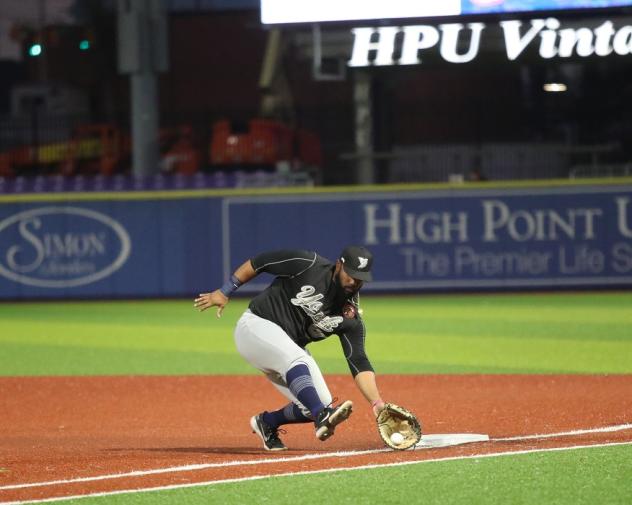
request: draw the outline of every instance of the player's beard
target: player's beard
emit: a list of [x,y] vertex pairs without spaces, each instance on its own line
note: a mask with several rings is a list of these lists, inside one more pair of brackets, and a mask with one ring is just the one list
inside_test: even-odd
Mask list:
[[360,288],[343,287],[343,283],[341,277],[341,272],[339,271],[338,273],[334,275],[334,281],[338,286],[340,289],[344,291],[347,296],[353,296],[358,292]]

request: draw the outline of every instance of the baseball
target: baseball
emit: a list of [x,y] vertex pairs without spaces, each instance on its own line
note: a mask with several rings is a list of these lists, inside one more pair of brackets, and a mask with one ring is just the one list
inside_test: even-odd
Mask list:
[[391,434],[390,439],[393,444],[398,445],[402,443],[404,439],[404,437],[401,433],[397,432],[393,432],[395,433]]

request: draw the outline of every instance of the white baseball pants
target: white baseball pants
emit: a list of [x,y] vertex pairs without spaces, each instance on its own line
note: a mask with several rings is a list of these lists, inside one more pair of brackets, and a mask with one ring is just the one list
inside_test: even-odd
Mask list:
[[289,369],[301,363],[307,365],[315,388],[322,403],[326,406],[332,402],[332,396],[327,386],[321,371],[316,362],[306,349],[299,347],[280,326],[273,322],[253,314],[250,310],[246,310],[236,324],[234,335],[237,350],[247,362],[264,373],[276,388],[288,399],[300,407],[304,415],[311,418],[311,414],[292,393],[287,386],[286,375]]

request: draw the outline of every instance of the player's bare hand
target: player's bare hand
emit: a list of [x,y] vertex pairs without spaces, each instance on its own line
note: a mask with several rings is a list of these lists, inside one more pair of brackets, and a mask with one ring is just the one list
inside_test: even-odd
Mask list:
[[216,290],[211,293],[205,293],[199,294],[197,298],[194,301],[194,307],[201,312],[207,309],[215,306],[218,307],[217,312],[217,316],[218,318],[222,316],[223,311],[229,300],[220,290]]

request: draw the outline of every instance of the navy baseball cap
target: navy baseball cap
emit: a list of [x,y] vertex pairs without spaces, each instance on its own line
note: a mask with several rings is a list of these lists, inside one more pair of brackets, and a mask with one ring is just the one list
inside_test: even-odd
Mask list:
[[342,252],[339,258],[346,273],[355,279],[366,281],[372,281],[371,269],[373,261],[373,257],[372,253],[362,246],[347,246]]

